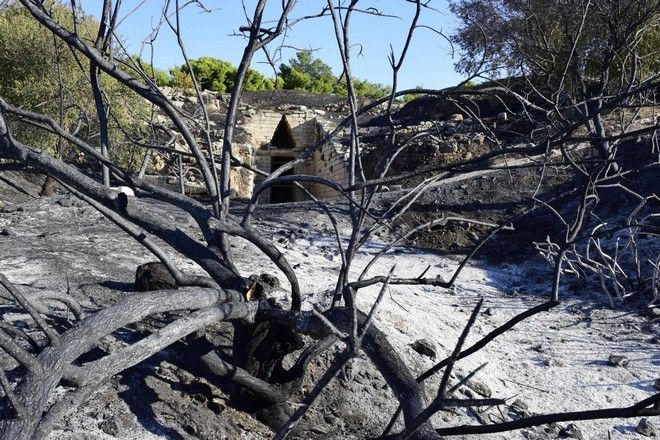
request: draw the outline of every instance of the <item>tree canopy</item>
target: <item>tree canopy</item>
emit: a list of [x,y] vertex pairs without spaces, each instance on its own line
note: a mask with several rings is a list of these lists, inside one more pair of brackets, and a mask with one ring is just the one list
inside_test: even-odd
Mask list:
[[[95,146],[98,142],[98,120],[90,90],[86,87],[89,68],[89,60],[76,57],[68,47],[37,22],[32,17],[21,5],[12,2],[0,8],[0,95],[10,104],[29,110],[46,114],[68,129],[78,126],[79,136],[85,134],[89,143]],[[107,77],[101,77],[104,95],[111,112],[111,133],[117,144],[122,144],[126,132],[137,131],[141,128],[139,113],[147,107],[144,101],[127,92],[126,87]],[[55,151],[59,144],[56,138],[26,124],[19,123],[14,133],[18,138],[51,152]],[[99,24],[94,18],[78,11],[75,18],[78,33],[85,39],[94,40]],[[65,26],[72,26],[74,18],[70,9],[57,2],[44,2],[44,7],[49,9],[54,19]],[[125,166],[130,155],[127,148],[118,148],[112,153]]]
[[[244,90],[249,91],[272,90],[276,88],[287,90],[298,90],[321,94],[347,95],[346,82],[334,75],[330,66],[320,59],[314,57],[312,50],[303,50],[297,52],[296,56],[287,63],[282,63],[279,67],[280,72],[277,81],[267,77],[254,69],[249,70],[246,79]],[[237,69],[233,64],[227,61],[208,56],[188,61],[196,79],[202,88],[223,93],[231,92],[234,86]],[[188,66],[182,65],[171,69],[169,79],[165,80],[156,72],[152,72],[158,85],[169,85],[189,90],[193,86]],[[382,97],[389,93],[390,89],[383,85],[356,79],[354,85],[358,96],[372,98]]]
[[[197,59],[190,60],[188,65],[184,65],[173,68],[170,72],[172,76],[172,85],[188,88],[188,81],[192,86],[191,79],[186,78],[190,73],[191,68],[196,79],[203,89],[225,93],[229,92],[233,89],[236,78],[237,70],[235,66],[227,61],[208,56],[204,56]],[[249,69],[245,84],[245,90],[249,91],[262,90],[271,90],[275,87],[273,81],[254,69]]]
[[564,79],[579,82],[578,78],[595,79],[606,74],[614,81],[623,72],[631,73],[634,63],[637,75],[644,76],[659,70],[657,51],[660,40],[660,0],[605,0],[601,1],[571,0],[460,0],[451,2],[451,9],[458,17],[461,23],[454,40],[462,50],[462,55],[457,64],[458,71],[470,74],[479,70],[487,72],[491,76],[521,73],[544,78],[551,81],[558,81],[568,73],[570,77]]

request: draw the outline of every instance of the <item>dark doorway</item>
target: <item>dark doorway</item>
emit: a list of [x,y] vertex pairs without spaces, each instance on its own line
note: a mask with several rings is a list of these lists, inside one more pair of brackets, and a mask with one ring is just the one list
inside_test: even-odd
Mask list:
[[[270,203],[286,203],[294,201],[294,187],[293,182],[283,182],[275,184],[270,187]],[[292,160],[292,157],[287,157],[273,156],[271,159],[271,172],[274,171],[282,165]],[[283,172],[282,176],[291,175],[293,174],[293,169]]]
[[291,128],[285,115],[283,115],[276,129],[270,142],[272,146],[282,149],[294,149],[296,145]]

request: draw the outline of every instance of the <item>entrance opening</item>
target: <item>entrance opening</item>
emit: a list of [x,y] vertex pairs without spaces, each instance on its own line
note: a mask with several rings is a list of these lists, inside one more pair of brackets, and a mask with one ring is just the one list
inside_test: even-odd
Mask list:
[[285,114],[281,119],[276,128],[270,143],[274,147],[282,149],[293,149],[296,147],[296,143],[292,133],[292,131]]
[[[270,203],[288,203],[294,201],[294,187],[293,182],[282,182],[272,185],[270,188]],[[273,156],[271,159],[271,173],[282,165],[292,160],[292,157]],[[282,176],[291,175],[293,174],[293,169],[283,172]]]

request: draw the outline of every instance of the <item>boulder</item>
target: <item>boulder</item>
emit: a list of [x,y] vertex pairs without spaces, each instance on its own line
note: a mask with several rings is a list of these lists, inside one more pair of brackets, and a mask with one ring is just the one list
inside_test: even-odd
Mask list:
[[448,119],[451,121],[456,122],[462,122],[464,119],[463,115],[459,113],[454,113],[456,114],[452,114]]
[[141,292],[151,291],[165,289],[176,289],[177,285],[176,281],[162,262],[150,262],[137,267],[135,278],[135,290]]
[[585,438],[583,433],[577,425],[573,423],[569,423],[565,428],[561,428],[559,432],[560,437],[573,438],[581,440]]
[[458,144],[455,142],[443,142],[438,145],[438,152],[441,153],[445,154],[450,153],[454,153],[458,151]]
[[635,431],[643,436],[648,437],[659,437],[660,435],[657,427],[650,421],[646,418],[642,418],[639,422],[635,429]]
[[475,380],[469,380],[466,382],[466,386],[478,394],[489,399],[492,395],[492,391],[489,386],[482,382]]
[[617,366],[624,367],[629,364],[629,360],[626,356],[622,355],[618,355],[613,354],[608,357],[608,363],[613,366]]
[[434,358],[436,357],[436,352],[435,345],[430,341],[426,339],[420,339],[415,341],[412,345],[412,349],[419,353],[419,354]]

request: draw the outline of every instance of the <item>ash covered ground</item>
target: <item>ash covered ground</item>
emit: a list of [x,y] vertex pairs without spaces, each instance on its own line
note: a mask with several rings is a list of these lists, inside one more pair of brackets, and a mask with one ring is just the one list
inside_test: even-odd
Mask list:
[[[508,405],[482,409],[478,413],[446,412],[435,415],[435,424],[492,423],[532,414],[630,405],[654,393],[660,373],[660,322],[648,314],[641,299],[609,307],[606,297],[596,289],[567,281],[562,290],[563,304],[520,324],[471,357],[457,362],[454,381],[486,363],[476,376],[456,393],[462,397],[506,397]],[[89,314],[132,293],[136,266],[155,259],[91,207],[64,193],[47,198],[37,196],[41,176],[5,170],[0,175],[0,193],[4,206],[0,219],[0,271],[26,292],[49,291],[67,292],[79,299]],[[267,439],[273,433],[255,418],[233,406],[223,385],[211,383],[154,357],[110,380],[74,413],[68,415],[50,435],[49,439]],[[428,340],[438,360],[449,355],[474,305],[483,297],[485,304],[467,341],[468,346],[517,313],[545,301],[549,288],[550,267],[547,262],[530,251],[524,259],[494,258],[492,249],[469,264],[452,289],[424,286],[390,287],[374,320],[416,375],[434,365],[434,358],[412,349],[415,341]],[[259,207],[256,217],[258,228],[274,241],[297,271],[304,297],[304,309],[329,302],[341,262],[331,226],[322,212],[309,203]],[[296,434],[297,438],[362,439],[379,435],[396,408],[396,401],[378,372],[365,358],[359,358],[326,390],[306,416]],[[428,269],[426,276],[449,276],[462,258],[458,250],[440,251],[407,246],[392,249],[368,272],[372,275],[385,274],[396,264],[395,275],[416,276]],[[576,436],[576,427],[583,439],[643,438],[635,430],[637,419],[613,420],[561,424],[481,437],[495,439],[540,439]],[[246,241],[232,241],[232,251],[243,275],[267,273],[276,275],[282,284],[273,295],[286,304],[288,284],[274,266]],[[298,397],[302,398],[327,367],[333,355],[330,351],[316,360]],[[384,234],[367,244],[355,262],[356,275],[390,237]],[[371,308],[379,289],[361,289],[357,304],[365,312]],[[192,228],[186,215],[162,206],[164,216],[169,216],[184,229]],[[349,228],[344,205],[332,204],[343,232]],[[194,263],[180,259],[175,261],[188,273],[202,273]],[[607,362],[611,355],[623,355],[630,361],[623,367]],[[427,381],[427,395],[435,396],[438,378]],[[3,306],[3,319],[16,319],[19,312]],[[126,332],[148,331],[155,322],[147,322]],[[122,340],[118,338],[106,341],[107,350]],[[471,231],[462,230],[458,236],[469,237]],[[467,184],[480,187],[479,178]],[[437,189],[452,195],[451,189]]]

